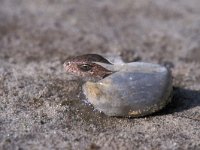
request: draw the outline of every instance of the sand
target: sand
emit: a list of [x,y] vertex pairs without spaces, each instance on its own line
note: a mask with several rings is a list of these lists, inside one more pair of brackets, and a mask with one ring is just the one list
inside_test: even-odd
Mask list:
[[[88,149],[92,150],[133,149],[141,150],[158,149],[166,150],[171,149],[200,149],[200,25],[200,0],[194,0],[127,0],[51,0],[0,0],[0,149],[15,150],[35,149],[40,150],[59,149]],[[153,115],[140,118],[124,118],[108,117],[94,109],[85,103],[85,99],[81,92],[82,81],[78,78],[65,73],[62,64],[67,57],[94,52],[106,56],[121,56],[124,61],[141,61],[162,64],[170,67],[173,75],[174,96],[171,103],[163,110]]]

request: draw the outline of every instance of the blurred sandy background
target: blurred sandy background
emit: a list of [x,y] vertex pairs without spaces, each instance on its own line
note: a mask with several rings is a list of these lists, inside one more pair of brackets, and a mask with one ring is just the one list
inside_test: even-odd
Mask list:
[[[200,149],[200,50],[200,0],[97,0],[0,0],[0,149],[37,149],[41,150],[50,149],[89,149],[94,150],[103,149],[167,149]],[[163,64],[171,67],[174,79],[174,95],[172,103],[159,113],[146,117],[133,119],[108,117],[94,110],[83,102],[84,99],[81,94],[81,81],[71,76],[66,75],[62,67],[63,62],[67,57],[86,53],[96,53],[111,56],[119,55],[126,61],[134,61],[138,60]]]

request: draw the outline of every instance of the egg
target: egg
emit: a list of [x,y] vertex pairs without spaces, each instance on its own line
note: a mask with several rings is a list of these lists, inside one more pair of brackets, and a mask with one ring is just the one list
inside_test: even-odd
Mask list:
[[170,102],[172,89],[172,79],[170,71],[166,68],[162,66],[148,63],[138,62],[124,64],[118,72],[116,72],[109,76],[97,82],[86,82],[83,86],[83,91],[86,96],[88,101],[98,110],[104,113],[109,116],[119,116],[136,117],[148,115],[160,110],[164,107]]

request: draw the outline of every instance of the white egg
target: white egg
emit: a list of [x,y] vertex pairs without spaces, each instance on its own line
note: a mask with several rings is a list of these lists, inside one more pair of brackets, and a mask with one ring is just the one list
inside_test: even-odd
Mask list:
[[93,82],[87,81],[83,86],[83,91],[87,98],[87,99],[95,108],[109,116],[125,116],[130,117],[128,116],[136,117],[148,115],[160,110],[170,102],[172,89],[172,79],[171,74],[169,70],[163,66],[158,65],[149,63],[137,62],[129,63],[117,66],[115,64],[115,69],[118,71],[101,80],[97,82]]

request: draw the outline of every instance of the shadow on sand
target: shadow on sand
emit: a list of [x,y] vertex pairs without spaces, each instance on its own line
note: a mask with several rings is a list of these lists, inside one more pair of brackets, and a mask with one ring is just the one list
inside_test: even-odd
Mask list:
[[[170,103],[162,110],[154,114],[153,115],[153,116],[158,115],[163,115],[176,113],[185,111],[191,109],[195,107],[200,106],[200,91],[196,91],[182,88],[178,87],[174,87],[173,91],[173,95],[171,103]],[[190,117],[188,115],[187,117],[188,119]],[[200,117],[198,119],[196,119],[200,121]],[[200,112],[199,113],[199,117],[200,116]],[[192,118],[190,118],[190,119],[194,119]]]

